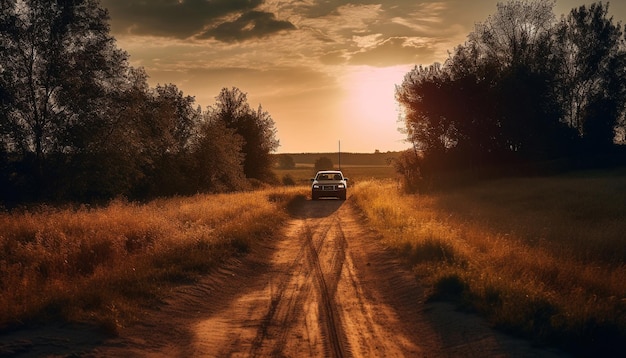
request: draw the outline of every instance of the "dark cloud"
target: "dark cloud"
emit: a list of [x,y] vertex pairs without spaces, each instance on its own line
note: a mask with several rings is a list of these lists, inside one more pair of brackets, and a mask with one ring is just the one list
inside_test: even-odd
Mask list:
[[[354,37],[379,36],[384,39],[413,37],[418,38],[425,38],[442,37],[444,32],[452,30],[442,28],[440,24],[445,20],[448,10],[448,4],[441,1],[425,0],[420,1],[412,0],[317,0],[301,7],[299,12],[314,21],[318,19],[337,19],[337,26],[331,26],[333,42],[341,43],[348,52],[353,45],[352,41]],[[341,26],[343,16],[350,20],[349,25]],[[363,10],[360,14],[359,9]]]
[[275,15],[271,13],[256,11],[250,11],[245,13],[235,20],[230,22],[224,22],[198,36],[198,38],[214,38],[217,40],[225,42],[234,42],[241,41],[253,38],[261,38],[280,31],[287,30],[292,30],[296,28],[291,22],[276,20]]
[[[162,0],[155,1],[135,0],[102,0],[103,6],[109,10],[111,16],[113,30],[118,33],[129,33],[135,35],[147,35],[185,39],[201,34],[205,37],[212,37],[219,40],[230,41],[265,36],[281,30],[295,28],[290,22],[276,20],[274,14],[255,10],[263,4],[264,0]],[[238,16],[237,20],[228,23],[223,19],[230,17]],[[209,33],[205,33],[206,28],[212,29]]]

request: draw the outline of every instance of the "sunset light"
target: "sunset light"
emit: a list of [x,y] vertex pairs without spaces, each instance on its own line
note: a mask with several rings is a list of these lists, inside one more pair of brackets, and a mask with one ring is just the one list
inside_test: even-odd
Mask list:
[[547,0],[0,0],[0,356],[195,357],[623,357],[626,345],[626,1]]
[[[350,69],[343,82],[347,94],[342,109],[345,113],[343,123],[346,134],[351,133],[355,134],[365,142],[369,142],[378,149],[406,147],[403,143],[404,136],[397,130],[399,110],[395,97],[395,86],[401,83],[404,75],[409,71],[411,67],[403,66],[381,68],[362,66]],[[348,136],[351,140],[358,142],[357,136]],[[388,143],[386,146],[383,140]]]
[[[237,87],[247,94],[252,106],[262,105],[274,118],[280,141],[279,153],[333,151],[340,138],[348,151],[361,152],[404,150],[407,146],[397,128],[397,108],[393,99],[394,86],[401,83],[404,75],[414,66],[445,62],[454,48],[465,41],[477,22],[483,21],[496,10],[496,0],[426,2],[410,0],[370,1],[274,1],[240,2],[166,1],[157,2],[102,0],[111,17],[111,29],[120,47],[129,52],[131,64],[145,68],[151,85],[173,83],[204,108],[211,106],[222,88]],[[556,17],[585,2],[576,0],[558,0],[555,7]],[[626,3],[611,2],[611,11],[620,21],[626,11]]]

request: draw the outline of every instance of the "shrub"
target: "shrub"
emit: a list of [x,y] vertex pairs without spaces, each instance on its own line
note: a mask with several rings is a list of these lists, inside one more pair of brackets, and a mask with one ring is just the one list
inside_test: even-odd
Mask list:
[[283,176],[282,181],[283,185],[288,186],[295,186],[296,184],[295,180],[291,174],[285,174],[287,175]]
[[326,157],[319,157],[315,162],[314,167],[316,171],[325,170],[332,170],[334,167],[333,161],[330,158]]

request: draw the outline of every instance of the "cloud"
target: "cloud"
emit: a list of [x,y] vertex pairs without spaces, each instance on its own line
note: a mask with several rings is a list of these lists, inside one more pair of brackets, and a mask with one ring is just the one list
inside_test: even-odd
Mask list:
[[316,18],[330,16],[339,14],[341,8],[347,6],[357,6],[370,5],[381,6],[388,9],[393,9],[399,6],[405,7],[414,3],[414,0],[315,0],[303,5],[304,12],[303,10],[304,15],[310,18]]
[[410,64],[419,62],[419,59],[432,58],[436,51],[429,43],[408,38],[402,37],[395,37],[384,40],[373,46],[364,49],[353,54],[348,62],[352,65],[368,65],[378,67],[392,66],[400,64]]
[[335,128],[335,136],[347,140],[372,134],[341,127],[341,123],[348,122],[353,114],[345,105],[353,94],[352,79],[346,75],[358,69],[377,72],[384,67],[409,68],[416,64],[428,64],[445,60],[449,51],[464,41],[476,22],[482,20],[495,9],[496,0],[182,0],[99,0],[110,11],[112,35],[118,40],[119,46],[129,52],[132,65],[146,68],[151,85],[173,83],[188,95],[195,96],[198,104],[205,108],[215,103],[215,97],[222,88],[235,86],[248,94],[249,103],[255,108],[260,102],[276,121],[284,150],[301,150],[309,138],[321,138],[311,144],[316,151],[327,141],[327,128]]
[[[466,34],[449,16],[452,6],[451,2],[437,1],[394,0],[385,1],[378,0],[316,0],[300,2],[301,6],[292,8],[293,13],[299,14],[295,21],[299,31],[308,31],[316,40],[309,42],[310,46],[317,46],[320,50],[315,53],[321,64],[330,65],[357,65],[390,66],[411,63],[425,63],[431,61],[441,61],[458,42],[445,41],[446,37],[462,39]],[[456,34],[460,29],[462,34]]]
[[256,10],[264,4],[264,0],[165,0],[155,1],[133,0],[102,0],[102,5],[110,11],[113,31],[120,34],[188,39],[199,35],[205,38],[211,37],[223,41],[231,41],[266,36],[282,30],[286,30],[295,28],[290,22],[277,20],[274,14]]
[[346,57],[347,57],[344,50],[338,50],[336,51],[332,51],[322,54],[322,55],[318,57],[322,64],[329,65],[341,65],[346,63]]
[[265,37],[271,34],[285,30],[294,30],[295,26],[290,21],[282,21],[276,20],[275,15],[271,13],[258,11],[250,11],[242,15],[233,21],[224,22],[196,37],[199,39],[213,38],[223,42],[236,42],[254,38],[260,38]]

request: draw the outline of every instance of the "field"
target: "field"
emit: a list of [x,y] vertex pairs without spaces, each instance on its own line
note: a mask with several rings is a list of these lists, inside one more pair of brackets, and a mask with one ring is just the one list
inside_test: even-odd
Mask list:
[[[392,248],[407,261],[420,281],[430,288],[429,299],[454,301],[462,308],[485,316],[492,325],[543,344],[556,345],[586,353],[585,349],[622,349],[626,331],[626,244],[626,171],[576,173],[561,176],[494,180],[448,191],[417,195],[401,194],[391,166],[345,166],[341,169],[351,181],[349,199],[359,207],[368,225],[379,232],[385,245]],[[243,193],[164,199],[144,204],[115,201],[103,208],[84,207],[69,209],[42,207],[36,209],[0,213],[0,329],[53,320],[97,322],[111,332],[137,320],[144,310],[154,307],[175,285],[192,282],[233,257],[245,254],[255,242],[276,236],[288,218],[287,208],[292,200],[309,194],[307,185],[314,174],[311,165],[299,165],[295,170],[275,170],[279,180],[289,175],[297,185]]]
[[[393,166],[383,165],[372,165],[368,166],[350,165],[342,165],[341,169],[344,174],[349,180],[349,185],[358,183],[359,181],[378,180],[388,180],[396,176]],[[283,180],[288,175],[297,185],[306,185],[310,184],[310,179],[314,177],[316,173],[313,165],[300,164],[294,169],[275,169],[274,172],[279,180]]]
[[286,177],[288,182],[292,182],[298,185],[308,185],[316,173],[314,167],[315,161],[322,157],[329,158],[334,163],[335,169],[341,169],[346,177],[350,179],[350,184],[354,184],[359,181],[368,180],[378,180],[394,178],[397,177],[391,162],[401,154],[398,152],[375,153],[341,153],[341,166],[339,166],[339,153],[304,153],[284,154],[276,155],[277,158],[283,155],[291,157],[297,165],[294,169],[273,169],[276,175],[284,184]]
[[363,182],[355,188],[352,195],[368,218],[369,223],[383,234],[385,242],[409,261],[418,277],[432,287],[431,299],[453,300],[466,310],[481,312],[495,326],[542,343],[559,345],[581,354],[603,353],[611,355],[623,348],[626,335],[626,241],[626,172],[601,173],[597,172],[546,178],[505,179],[429,195],[406,196],[399,194],[392,183],[382,186],[380,182]]
[[301,195],[299,189],[278,188],[256,192],[216,195],[201,195],[158,200],[145,204],[116,201],[103,208],[60,209],[43,207],[27,211],[0,214],[0,330],[8,328],[54,320],[97,323],[111,333],[137,320],[145,309],[159,304],[161,298],[175,285],[192,282],[232,257],[244,254],[255,241],[272,237],[286,218],[285,207],[294,196]]

